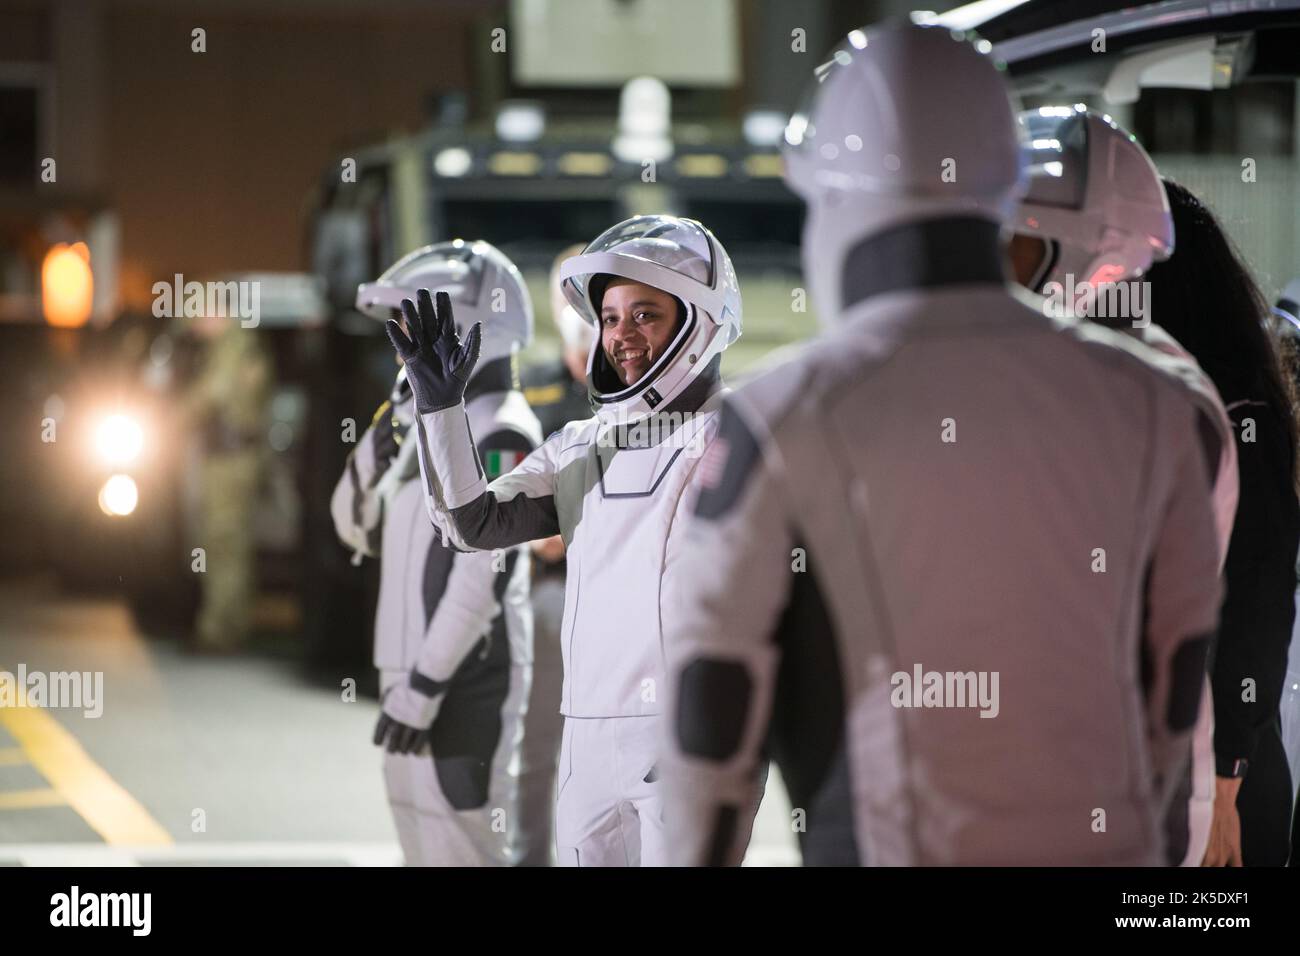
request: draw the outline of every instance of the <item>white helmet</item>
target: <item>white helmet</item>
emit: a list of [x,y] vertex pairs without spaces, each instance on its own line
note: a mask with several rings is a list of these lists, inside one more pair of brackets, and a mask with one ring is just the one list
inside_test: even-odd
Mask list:
[[1077,288],[1141,277],[1154,262],[1168,259],[1174,248],[1174,228],[1166,193],[1154,164],[1137,140],[1108,117],[1081,107],[1046,107],[1021,113],[1020,122],[1026,131],[1030,160],[1030,186],[1013,220],[1015,231],[1047,240],[1048,254],[1029,286],[1038,290],[1053,280],[1070,289],[1069,276]]
[[382,320],[391,319],[403,299],[415,300],[417,289],[446,292],[452,300],[458,334],[462,336],[477,322],[482,322],[481,350],[477,368],[481,370],[494,360],[509,357],[532,342],[534,320],[531,300],[519,270],[510,259],[489,243],[456,239],[423,247],[406,255],[387,270],[374,282],[358,286],[355,308],[369,316]]
[[[734,268],[725,250],[709,230],[694,220],[665,215],[650,215],[631,218],[607,230],[590,243],[582,254],[566,260],[559,271],[568,303],[597,331],[588,360],[588,391],[598,417],[605,421],[632,422],[671,402],[701,376],[717,376],[717,361],[722,351],[740,336],[742,325],[741,296]],[[599,333],[601,305],[605,287],[612,275],[638,281],[674,296],[684,306],[685,320],[670,344],[646,373],[631,386],[624,385],[606,360]]]
[[846,255],[864,239],[896,226],[928,219],[968,217],[1005,222],[1022,187],[1022,159],[1012,97],[986,41],[971,42],[964,33],[943,28],[894,23],[867,30],[855,30],[816,72],[817,81],[805,106],[792,115],[785,132],[786,183],[808,203],[803,245],[805,274],[822,321],[834,321],[845,306],[841,292]]

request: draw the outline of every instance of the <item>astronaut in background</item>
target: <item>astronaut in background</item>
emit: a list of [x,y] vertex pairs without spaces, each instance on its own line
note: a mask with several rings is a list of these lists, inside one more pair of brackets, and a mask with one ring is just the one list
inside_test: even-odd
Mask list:
[[[383,769],[390,804],[407,865],[513,865],[550,863],[553,843],[546,795],[554,775],[556,738],[533,749],[550,758],[533,764],[529,703],[532,662],[528,556],[522,547],[468,554],[451,549],[425,512],[416,451],[414,399],[405,367],[351,456],[333,495],[331,510],[339,537],[359,554],[381,557],[381,586],[376,616],[374,662],[380,673],[384,701],[374,743],[384,746]],[[540,431],[517,386],[516,353],[532,336],[532,308],[517,267],[488,243],[455,241],[423,248],[403,258],[376,281],[359,287],[357,309],[383,322],[419,287],[432,284],[456,297],[463,316],[485,323],[483,360],[466,387],[467,417],[477,427],[484,464],[489,474],[507,470],[542,439]],[[504,290],[504,310],[488,308],[494,290]],[[528,807],[541,794],[541,809]]]

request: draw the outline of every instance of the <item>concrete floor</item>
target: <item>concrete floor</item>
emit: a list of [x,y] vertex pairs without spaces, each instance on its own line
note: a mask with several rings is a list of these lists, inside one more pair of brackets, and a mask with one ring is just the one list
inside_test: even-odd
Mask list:
[[[66,597],[45,581],[0,581],[0,670],[103,672],[102,715],[95,719],[78,709],[0,710],[0,865],[70,864],[75,865],[395,865],[401,860],[383,790],[378,752],[369,742],[378,708],[373,700],[344,701],[342,690],[306,683],[292,661],[250,656],[196,659],[170,643],[142,637],[125,607],[115,601]],[[774,773],[758,819],[747,865],[788,865],[797,861],[785,792]]]

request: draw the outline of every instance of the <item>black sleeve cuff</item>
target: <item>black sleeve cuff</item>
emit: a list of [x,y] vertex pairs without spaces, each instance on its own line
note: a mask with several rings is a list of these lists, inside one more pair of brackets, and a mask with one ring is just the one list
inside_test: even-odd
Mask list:
[[413,669],[410,674],[409,683],[412,688],[427,697],[433,698],[445,691],[448,686],[447,682],[440,682],[426,676]]
[[1226,778],[1244,778],[1248,768],[1248,761],[1244,758],[1225,758],[1216,756],[1216,776]]

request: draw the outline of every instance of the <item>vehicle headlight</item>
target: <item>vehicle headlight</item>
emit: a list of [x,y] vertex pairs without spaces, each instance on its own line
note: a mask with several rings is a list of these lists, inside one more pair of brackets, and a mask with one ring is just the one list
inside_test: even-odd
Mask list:
[[100,458],[108,464],[119,465],[127,464],[138,458],[142,450],[144,438],[143,427],[133,418],[124,414],[115,414],[109,416],[99,423],[95,433],[95,446]]
[[111,516],[129,516],[136,508],[138,501],[138,489],[134,479],[124,474],[115,474],[108,479],[101,489],[98,498],[99,504],[104,513]]

